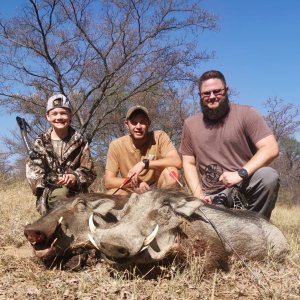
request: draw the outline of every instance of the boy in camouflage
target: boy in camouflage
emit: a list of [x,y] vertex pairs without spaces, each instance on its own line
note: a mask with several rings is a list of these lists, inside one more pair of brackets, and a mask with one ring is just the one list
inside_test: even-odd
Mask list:
[[72,117],[72,112],[70,103],[64,95],[57,94],[49,98],[46,110],[46,117],[51,126],[48,131],[40,135],[35,141],[33,146],[33,150],[36,154],[36,158],[28,160],[26,164],[26,175],[33,193],[37,197],[36,206],[39,213],[43,215],[51,208],[58,197],[68,197],[80,192],[88,192],[88,188],[96,178],[96,174],[94,170],[94,165],[91,158],[88,142],[82,137],[80,133],[74,130],[70,125]]

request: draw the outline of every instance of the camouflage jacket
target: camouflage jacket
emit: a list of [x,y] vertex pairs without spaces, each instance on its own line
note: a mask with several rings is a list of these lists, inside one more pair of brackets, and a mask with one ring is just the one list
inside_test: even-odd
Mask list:
[[[26,176],[34,195],[37,195],[37,190],[47,187],[52,188],[49,184],[51,181],[51,177],[56,178],[59,174],[66,173],[71,173],[75,175],[77,179],[77,185],[71,189],[77,192],[87,192],[88,188],[96,178],[96,174],[94,170],[94,165],[90,153],[87,141],[76,131],[70,126],[69,136],[65,150],[62,157],[62,162],[60,163],[54,151],[51,141],[51,135],[52,127],[45,133],[39,136],[35,141],[33,147],[34,152],[36,153],[38,158],[28,160],[26,164]],[[52,182],[56,181],[52,178]]]

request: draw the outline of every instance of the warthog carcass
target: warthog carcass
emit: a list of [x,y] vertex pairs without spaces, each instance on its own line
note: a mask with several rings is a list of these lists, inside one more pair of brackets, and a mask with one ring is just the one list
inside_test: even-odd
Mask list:
[[[120,264],[143,264],[152,263],[163,259],[172,253],[193,250],[189,252],[198,255],[206,254],[207,267],[217,267],[228,268],[228,257],[233,254],[232,248],[242,257],[248,259],[263,259],[270,255],[277,259],[283,258],[288,251],[288,243],[281,231],[274,225],[256,214],[248,211],[234,211],[205,204],[199,199],[177,191],[158,191],[146,192],[140,195],[132,194],[120,214],[118,223],[109,228],[101,228],[93,223],[91,217],[90,224],[90,241],[110,260]],[[211,223],[213,224],[221,236],[216,232]]]
[[56,203],[55,208],[50,211],[47,215],[43,216],[33,223],[25,226],[24,233],[27,239],[33,247],[35,255],[40,258],[47,267],[79,268],[84,264],[91,253],[91,249],[96,249],[89,241],[88,236],[89,230],[88,221],[91,214],[93,213],[95,223],[101,228],[105,228],[117,221],[112,211],[117,211],[122,208],[128,199],[123,197],[103,194],[104,193],[91,193],[89,194],[81,194],[75,197],[62,199]]

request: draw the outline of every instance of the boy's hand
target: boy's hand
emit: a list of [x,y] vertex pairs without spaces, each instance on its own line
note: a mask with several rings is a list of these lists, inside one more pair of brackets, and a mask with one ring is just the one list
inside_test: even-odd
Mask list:
[[77,180],[74,174],[67,173],[65,174],[64,174],[58,177],[57,185],[58,184],[59,185],[63,185],[68,187],[72,187],[76,185],[77,181]]

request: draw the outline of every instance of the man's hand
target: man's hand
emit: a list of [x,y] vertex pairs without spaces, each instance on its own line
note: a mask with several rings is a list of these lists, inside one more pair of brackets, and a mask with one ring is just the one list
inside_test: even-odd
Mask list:
[[58,185],[62,185],[68,187],[72,187],[76,185],[77,181],[77,180],[74,174],[66,173],[68,174],[64,174],[58,177],[58,181],[56,182]]
[[144,164],[142,161],[140,161],[130,169],[127,175],[127,177],[131,177],[134,173],[135,175],[131,178],[132,186],[134,187],[138,187],[138,176],[143,170],[145,165]]
[[149,185],[145,182],[141,182],[138,187],[134,188],[133,189],[135,193],[140,194],[144,193],[150,190],[151,189]]
[[212,204],[212,200],[211,196],[208,195],[204,195],[201,190],[201,193],[198,189],[198,193],[194,193],[193,196],[198,198],[205,203]]
[[242,180],[243,179],[239,176],[237,171],[233,172],[222,172],[224,173],[220,176],[219,181],[223,181],[221,182],[227,187],[231,187],[241,182]]
[[200,199],[204,202],[210,204],[212,204],[212,200],[211,196],[207,195],[202,198]]

